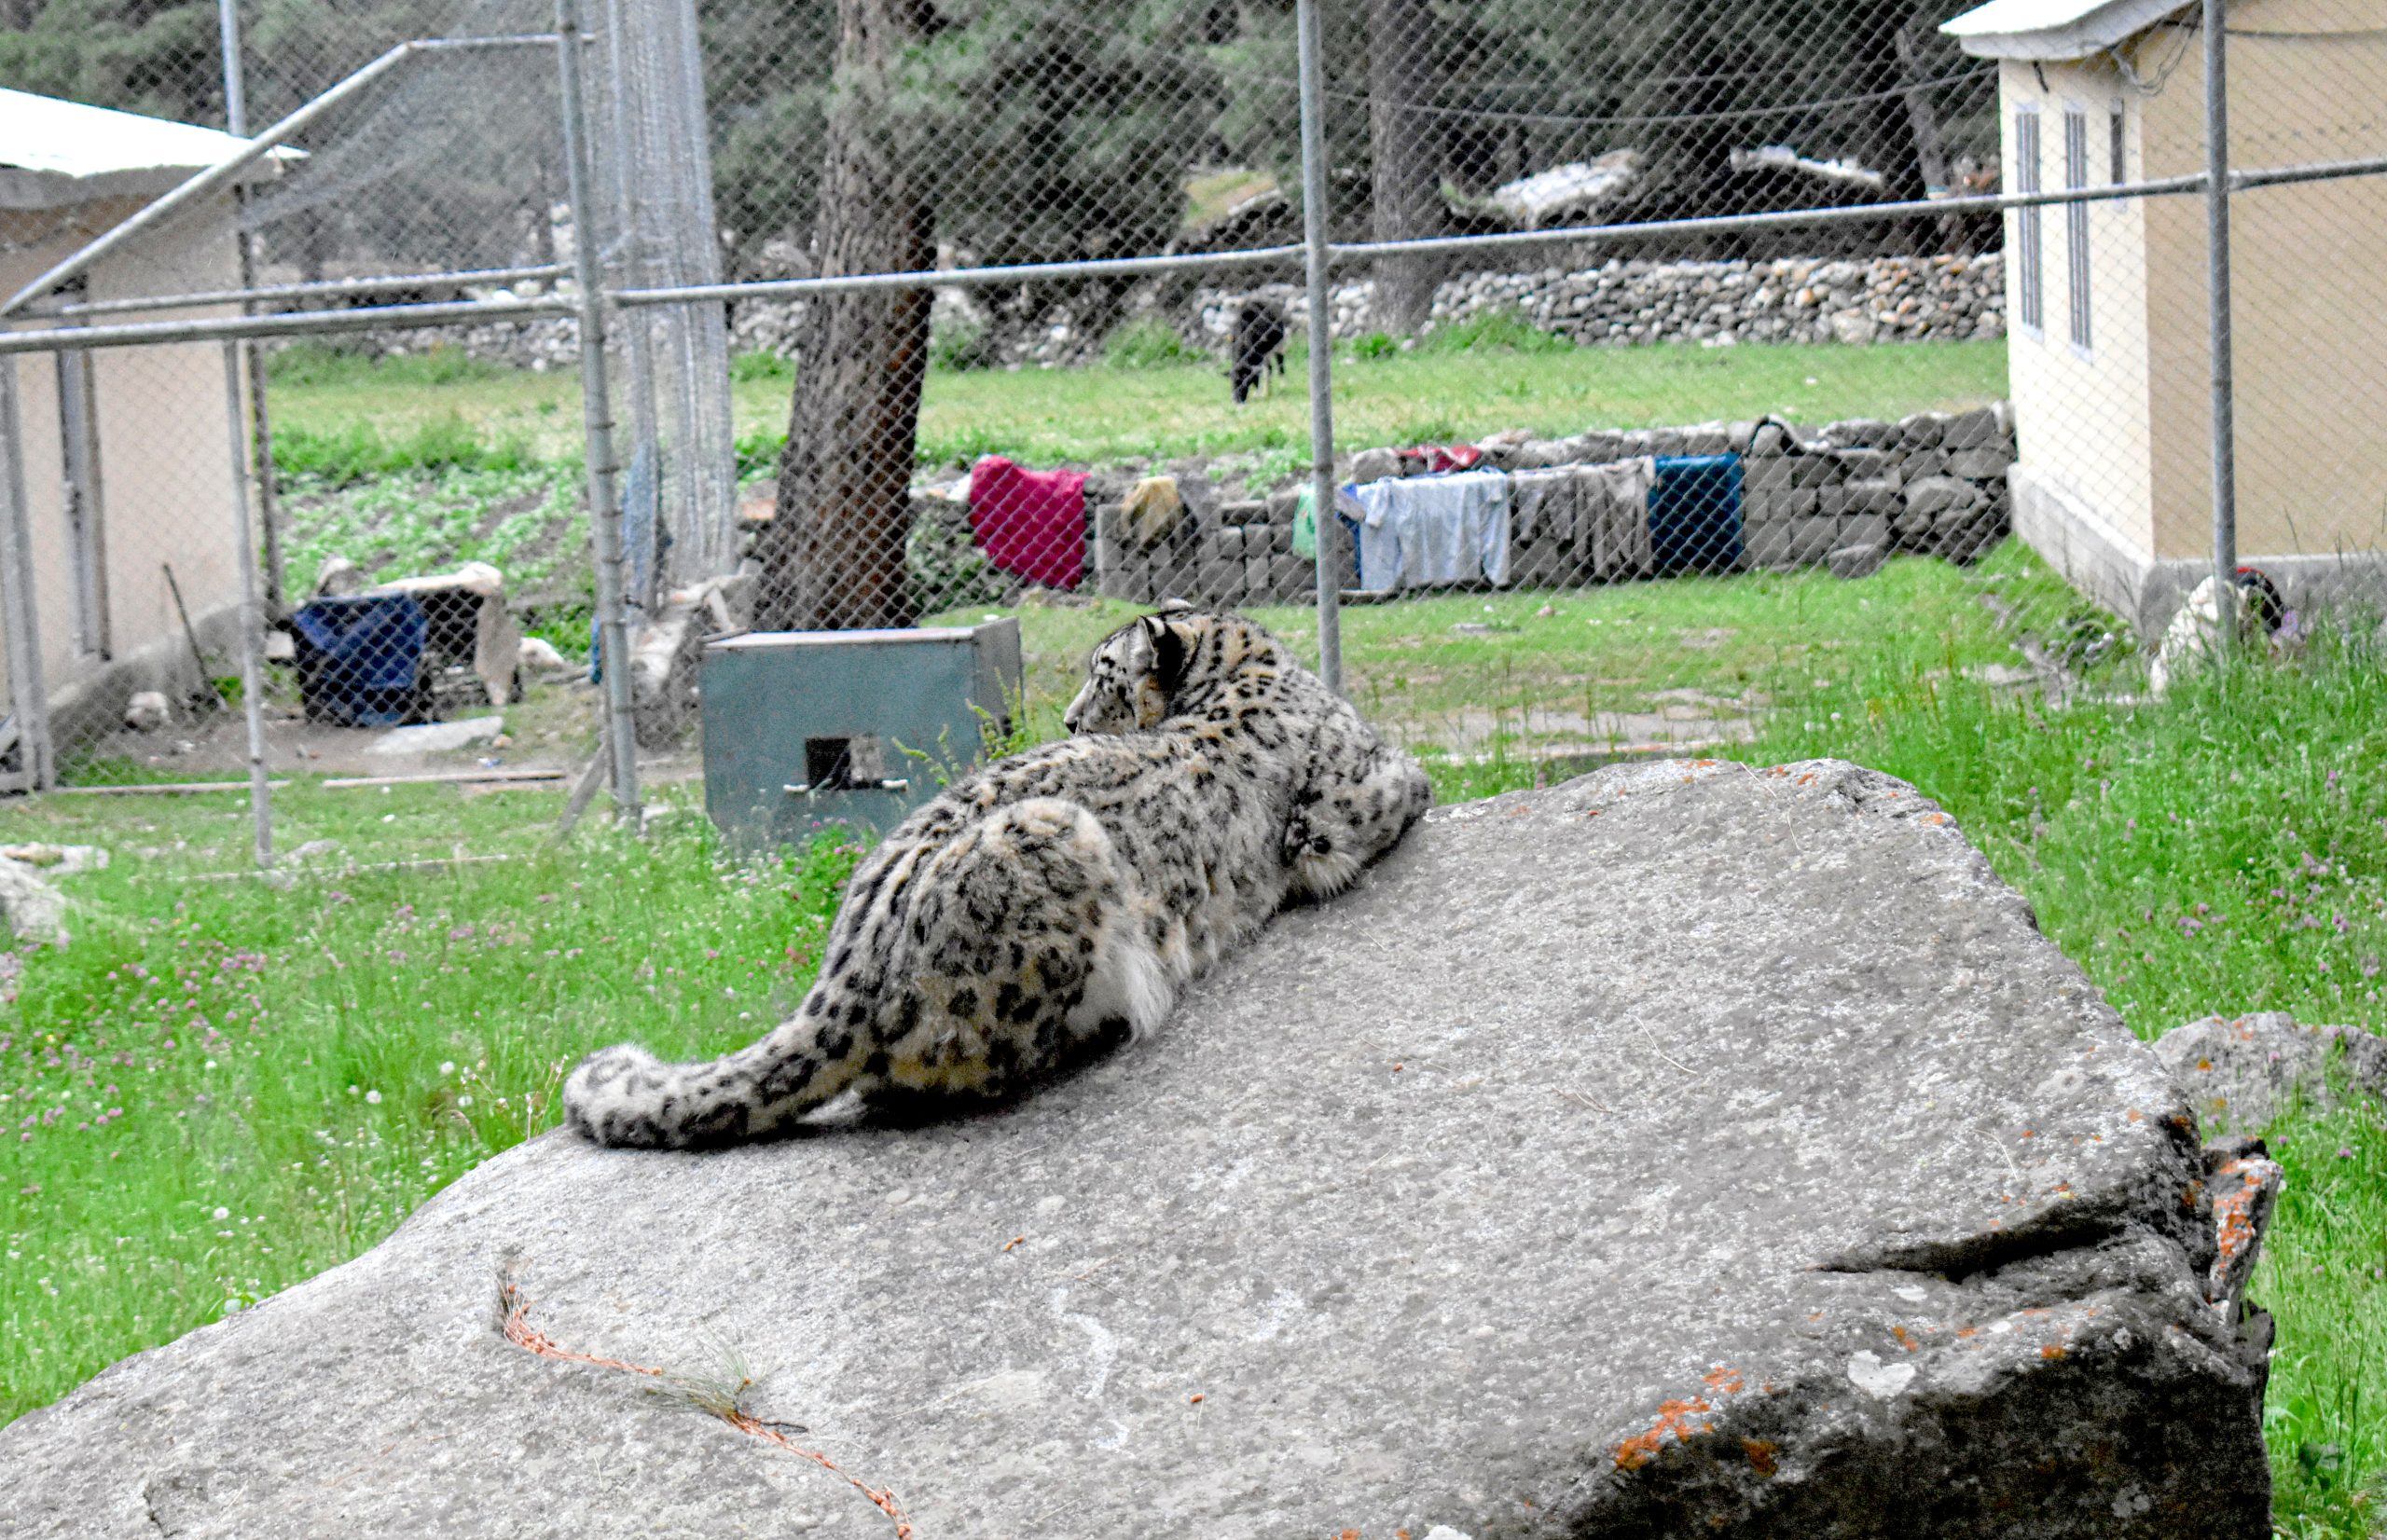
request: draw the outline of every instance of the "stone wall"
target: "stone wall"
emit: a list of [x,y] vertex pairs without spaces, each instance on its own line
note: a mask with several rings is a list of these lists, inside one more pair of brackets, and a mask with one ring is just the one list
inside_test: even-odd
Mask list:
[[[2002,337],[2005,329],[2002,254],[1758,261],[1609,261],[1598,267],[1513,273],[1478,272],[1449,280],[1435,290],[1428,330],[1501,314],[1584,345],[1826,341],[1851,344]],[[1029,317],[991,314],[959,289],[940,291],[934,313],[938,328],[971,328],[984,337],[978,354],[998,366],[1063,366],[1099,359],[1108,325],[1060,303]],[[1270,298],[1283,307],[1297,331],[1306,324],[1306,294],[1299,283],[1280,282],[1240,288],[1202,287],[1178,298],[1148,284],[1106,316],[1162,317],[1191,347],[1224,357],[1238,306],[1250,296]],[[538,368],[566,365],[577,359],[572,323],[560,320],[483,325],[462,332],[366,333],[366,345],[380,354],[417,352],[440,345],[461,346],[469,355]],[[804,301],[744,301],[731,308],[731,351],[792,354]],[[1346,341],[1373,332],[1372,280],[1338,282],[1331,290],[1332,335]]]
[[[1745,458],[1744,553],[1737,568],[1787,571],[1828,565],[1850,576],[1869,572],[1891,553],[1912,552],[1969,562],[2008,532],[2011,519],[2006,473],[2014,460],[2013,414],[2003,403],[1958,414],[1919,413],[1896,422],[1857,419],[1809,429],[1768,421],[1613,432],[1486,445],[1486,464],[1502,469],[1607,461],[1634,457],[1739,453]],[[1315,591],[1315,567],[1291,552],[1297,483],[1255,499],[1207,495],[1208,482],[1183,475],[1188,515],[1173,537],[1143,547],[1123,538],[1115,514],[1134,478],[1101,474],[1088,480],[1089,586],[1106,596],[1152,603],[1170,597],[1223,607],[1309,602]],[[1561,588],[1589,585],[1588,557],[1552,539],[1525,539],[1511,547],[1511,588]],[[1345,477],[1416,473],[1418,463],[1387,448],[1355,454],[1339,470]]]

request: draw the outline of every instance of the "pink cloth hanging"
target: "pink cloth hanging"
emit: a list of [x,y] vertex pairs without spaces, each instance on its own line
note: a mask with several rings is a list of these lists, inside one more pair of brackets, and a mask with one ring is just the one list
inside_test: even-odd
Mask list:
[[969,493],[971,525],[978,545],[996,568],[1048,588],[1072,592],[1083,579],[1085,555],[1084,473],[1070,471],[1032,472],[1004,457],[989,455],[973,466]]

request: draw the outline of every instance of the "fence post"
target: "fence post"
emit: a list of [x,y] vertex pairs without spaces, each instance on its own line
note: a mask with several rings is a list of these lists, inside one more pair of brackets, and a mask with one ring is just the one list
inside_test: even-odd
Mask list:
[[55,784],[55,766],[49,736],[26,494],[22,458],[17,356],[0,357],[0,624],[5,624],[11,698],[28,790],[40,791]]
[[249,765],[255,857],[260,870],[272,866],[270,795],[263,720],[261,645],[263,621],[259,587],[259,553],[255,546],[250,509],[249,438],[242,384],[242,344],[229,339],[224,345],[235,540],[241,583],[240,613],[241,669]]
[[560,105],[579,309],[579,353],[599,629],[606,718],[602,737],[613,762],[612,783],[619,818],[636,830],[640,816],[620,506],[616,494],[612,413],[607,368],[607,320],[597,245],[599,227],[591,194],[581,70],[582,27],[578,0],[556,0]]
[[1339,605],[1344,538],[1334,497],[1334,447],[1331,406],[1331,326],[1326,191],[1328,184],[1323,111],[1321,41],[1318,0],[1297,0],[1299,107],[1307,296],[1313,502],[1317,536],[1317,594],[1320,674],[1330,688],[1340,694],[1343,686]]
[[[2215,571],[2226,614],[2235,617],[2233,585],[2237,562],[2229,158],[2228,117],[2226,7],[2223,0],[2202,0],[2206,118],[2209,315],[2211,343],[2213,549]],[[2222,626],[2220,645],[2228,649],[2238,641],[2235,625]]]
[[[287,608],[285,569],[281,540],[277,479],[273,460],[264,354],[255,341],[240,344],[247,372],[253,461],[264,566],[264,601],[267,612],[279,616]],[[238,0],[219,0],[219,30],[228,131],[235,138],[248,138]],[[239,282],[241,289],[253,288],[260,263],[256,235],[246,227],[247,191],[245,183],[235,183],[234,205],[242,227],[237,233],[240,258]],[[254,313],[254,305],[243,302],[243,313]]]

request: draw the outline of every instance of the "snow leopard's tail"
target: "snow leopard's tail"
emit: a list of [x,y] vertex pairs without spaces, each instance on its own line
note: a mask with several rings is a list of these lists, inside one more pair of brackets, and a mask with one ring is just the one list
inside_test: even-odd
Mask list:
[[606,1146],[679,1148],[735,1143],[779,1133],[848,1089],[1004,1095],[1091,1037],[1138,1034],[1159,1024],[1173,1003],[1177,984],[1138,920],[1109,835],[1083,807],[1039,797],[1000,808],[945,837],[888,842],[858,872],[829,938],[829,960],[799,1011],[755,1043],[716,1060],[673,1065],[628,1043],[600,1051],[578,1066],[563,1088],[568,1121],[586,1136]]

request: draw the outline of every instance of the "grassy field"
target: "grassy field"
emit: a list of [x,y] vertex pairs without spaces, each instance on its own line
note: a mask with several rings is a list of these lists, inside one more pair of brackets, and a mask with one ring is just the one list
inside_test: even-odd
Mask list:
[[[1516,326],[1485,323],[1439,335],[1414,351],[1345,349],[1336,364],[1337,440],[1351,447],[1461,439],[1515,427],[1552,433],[1783,415],[1804,423],[1974,405],[2004,393],[2004,343],[1939,343],[1868,348],[1813,345],[1579,349]],[[920,462],[960,469],[987,452],[1038,464],[1251,453],[1281,457],[1288,471],[1307,449],[1309,427],[1303,355],[1295,351],[1285,386],[1240,409],[1231,405],[1222,370],[1207,361],[1144,367],[931,371],[918,432]],[[372,363],[356,356],[292,350],[275,363],[271,398],[279,453],[303,472],[576,459],[581,433],[575,375],[509,369],[441,353]],[[793,378],[784,362],[755,354],[738,361],[732,384],[738,433],[756,457],[785,433]]]
[[[852,849],[833,844],[766,863],[723,860],[693,817],[646,846],[589,828],[563,852],[543,846],[552,792],[466,799],[446,787],[363,795],[299,788],[283,795],[286,837],[338,838],[356,860],[508,853],[510,861],[303,876],[285,892],[247,878],[191,881],[194,860],[238,867],[246,814],[233,802],[53,798],[0,807],[0,838],[102,842],[118,853],[109,872],[76,879],[75,946],[24,958],[15,1015],[0,1034],[0,1138],[13,1132],[0,1185],[0,1417],[46,1402],[105,1365],[356,1254],[460,1171],[551,1123],[561,1067],[588,1045],[635,1035],[669,1052],[711,1052],[744,1040],[801,994]],[[1944,803],[2142,1036],[2209,1011],[2269,1008],[2378,1029],[2387,933],[2387,789],[2374,773],[2387,749],[2387,679],[2367,641],[2190,686],[2159,708],[2087,702],[2058,709],[1966,672],[2011,653],[1985,598],[2056,615],[2043,572],[2012,550],[1970,571],[1918,561],[1839,587],[1764,578],[1656,584],[1492,613],[1516,628],[1451,634],[1483,601],[1452,599],[1348,612],[1353,677],[1388,704],[1404,689],[1450,709],[1498,706],[1500,689],[1563,677],[1703,679],[1717,692],[1805,677],[1800,709],[1753,711],[1752,761],[1840,754],[1907,777]],[[2272,1134],[2291,1178],[2254,1292],[2281,1323],[2266,1421],[2286,1534],[2348,1540],[2371,1533],[2387,1447],[2387,1118],[2368,1107],[2286,1118]],[[1117,618],[1098,606],[1028,612],[1033,722],[1048,729],[1083,647]],[[1539,767],[1497,745],[1490,754],[1432,762],[1445,799],[1530,784]]]
[[[2027,617],[2033,631],[2051,635],[2099,617],[2023,545],[2009,541],[1975,568],[1919,557],[1899,557],[1865,583],[1847,583],[1817,571],[1688,578],[1567,591],[1445,595],[1342,611],[1346,690],[1371,717],[1456,777],[1460,760],[1608,750],[1650,743],[1755,736],[1762,722],[1788,707],[1829,712],[1854,696],[1861,675],[1884,667],[1987,674],[2021,667],[2020,634],[1999,621],[2000,611]],[[991,614],[1016,613],[1022,621],[1032,702],[1066,700],[1093,642],[1146,607],[1114,599],[1017,610],[965,609],[929,618],[929,624],[967,624]],[[1315,610],[1281,606],[1249,612],[1313,664],[1318,647]],[[1057,733],[1057,715],[1037,724]]]

